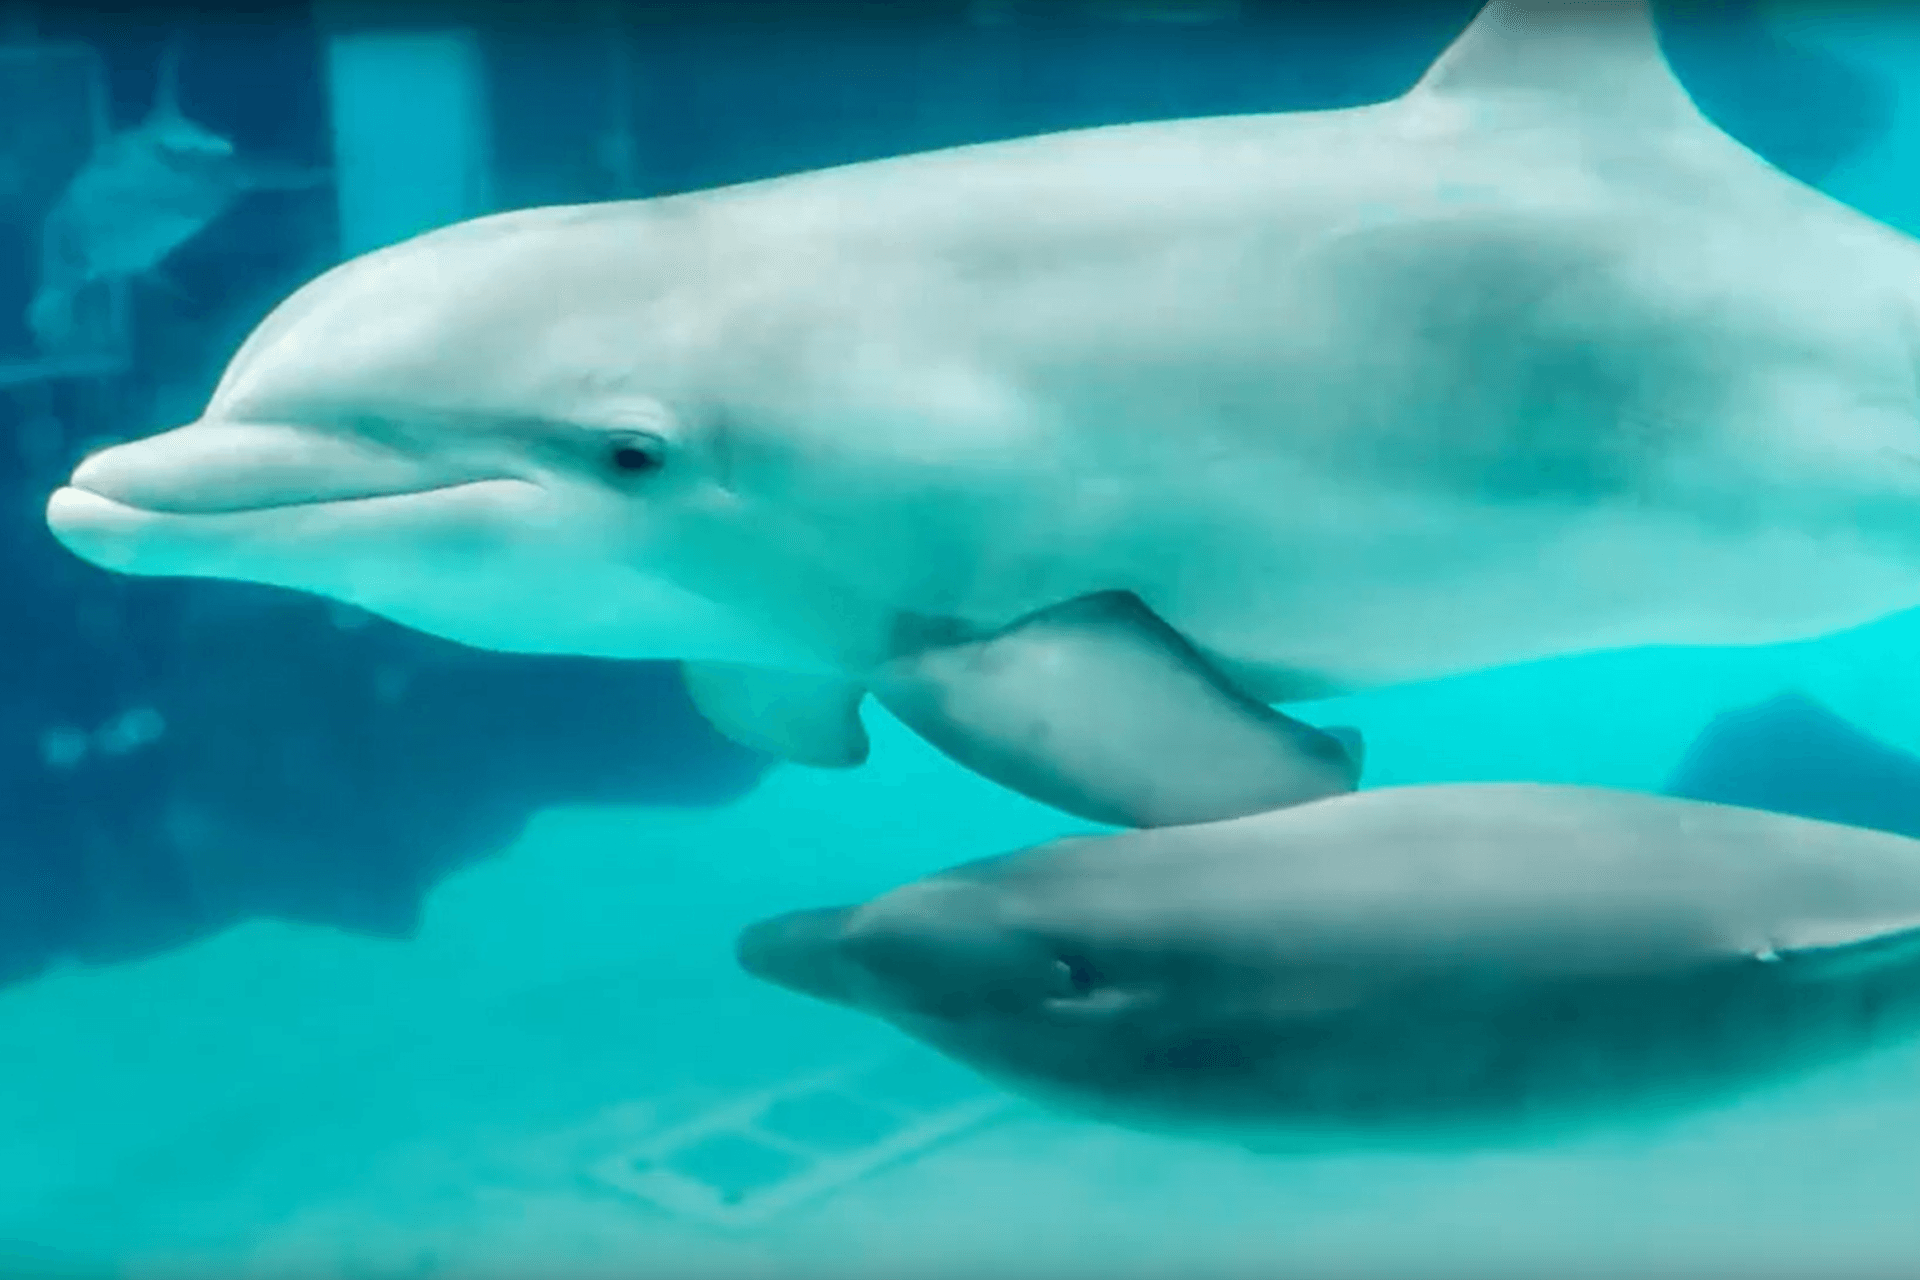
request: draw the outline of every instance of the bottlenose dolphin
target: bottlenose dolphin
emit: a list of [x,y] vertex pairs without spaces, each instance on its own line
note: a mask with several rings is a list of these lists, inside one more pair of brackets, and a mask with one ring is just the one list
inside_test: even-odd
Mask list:
[[43,350],[58,350],[74,337],[77,309],[85,292],[99,281],[140,278],[165,283],[158,271],[177,250],[200,235],[245,196],[256,192],[311,189],[332,180],[329,171],[275,166],[239,154],[232,141],[189,118],[181,108],[179,83],[184,37],[176,33],[162,48],[153,103],[141,122],[106,139],[68,183],[41,223],[39,279],[25,315],[28,327]]
[[[48,503],[52,530],[82,557],[125,572],[245,578],[332,595],[410,625],[482,647],[685,660],[695,700],[725,733],[797,761],[852,766],[869,750],[857,707],[868,693],[972,767],[1066,809],[1151,823],[1228,816],[1351,786],[1324,736],[1246,708],[1610,645],[1782,642],[1920,604],[1920,395],[1914,386],[1920,246],[1775,170],[1704,119],[1666,65],[1644,4],[1620,0],[1493,0],[1405,96],[1367,107],[1089,129],[890,159],[671,198],[500,214],[443,229],[338,266],[279,306],[239,350],[199,422],[90,456]],[[1219,786],[1214,761],[1261,742],[1253,789]],[[1176,753],[1129,705],[1186,708]],[[1042,701],[1034,680],[1068,669],[1086,695]],[[1131,788],[1148,772],[1158,795],[1142,812]]]
[[1455,784],[1377,789],[1223,823],[1072,839],[958,866],[854,906],[787,913],[746,928],[736,949],[748,972],[796,991],[872,1013],[1011,1089],[1046,1103],[1123,1125],[1275,1148],[1332,1145],[1503,1145],[1542,1141],[1597,1125],[1678,1115],[1920,1033],[1920,842],[1879,832],[1663,796],[1545,784]]

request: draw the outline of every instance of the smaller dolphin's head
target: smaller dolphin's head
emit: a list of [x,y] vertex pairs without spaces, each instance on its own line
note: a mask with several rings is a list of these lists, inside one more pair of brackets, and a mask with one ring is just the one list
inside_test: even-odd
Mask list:
[[1080,885],[1025,873],[1033,869],[1016,856],[973,864],[909,884],[862,905],[791,912],[752,924],[737,939],[737,958],[749,974],[800,993],[877,1016],[1006,1086],[1052,1105],[1150,1128],[1181,1129],[1233,1122],[1250,1089],[1262,1032],[1248,1014],[1249,974],[1203,936],[1163,928],[1150,901],[1131,902],[1094,876]]
[[464,223],[345,263],[296,292],[260,324],[231,362],[199,421],[92,454],[48,501],[51,531],[78,556],[121,573],[237,579],[319,593],[452,640],[492,649],[632,658],[746,657],[764,640],[755,624],[704,587],[726,577],[732,496],[711,409],[674,380],[676,336],[701,326],[679,304],[642,227],[624,227],[637,252],[583,211],[539,210]]

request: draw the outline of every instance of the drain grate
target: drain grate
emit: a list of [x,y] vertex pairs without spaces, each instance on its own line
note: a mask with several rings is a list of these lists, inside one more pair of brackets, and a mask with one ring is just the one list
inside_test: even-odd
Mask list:
[[595,1180],[686,1219],[732,1228],[751,1227],[983,1125],[1009,1107],[1008,1100],[955,1073],[944,1062],[913,1057],[835,1070],[729,1100],[632,1143],[598,1161],[589,1172]]

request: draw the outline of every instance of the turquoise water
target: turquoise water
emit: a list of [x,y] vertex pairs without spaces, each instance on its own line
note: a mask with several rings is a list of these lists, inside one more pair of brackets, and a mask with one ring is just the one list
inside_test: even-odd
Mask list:
[[[587,808],[544,813],[506,857],[445,884],[413,944],[358,942],[329,932],[259,923],[139,966],[60,974],[0,996],[6,1150],[0,1235],[83,1257],[117,1257],[128,1274],[527,1275],[538,1266],[601,1267],[630,1274],[941,1274],[989,1264],[1000,1274],[1331,1273],[1398,1274],[1439,1261],[1452,1273],[1689,1274],[1686,1263],[1863,1268],[1916,1255],[1912,1154],[1920,1140],[1920,1053],[1902,1052],[1658,1132],[1619,1133],[1544,1153],[1453,1158],[1276,1159],[1130,1135],[1012,1107],[988,1127],[751,1229],[717,1227],[641,1205],[591,1179],[595,1165],[654,1124],[644,1108],[695,1109],[898,1047],[877,1025],[752,984],[732,967],[727,939],[744,920],[795,904],[862,894],[974,853],[1026,843],[1073,826],[959,772],[889,723],[878,722],[873,764],[847,776],[778,772],[751,797],[720,812],[673,817]],[[1378,782],[1524,776],[1654,787],[1710,712],[1795,684],[1889,740],[1919,746],[1920,693],[1906,673],[1920,623],[1905,618],[1816,644],[1771,650],[1647,652],[1555,661],[1315,707],[1366,729]]]
[[[873,760],[845,774],[773,767],[741,796],[696,803],[544,803],[506,848],[438,878],[413,936],[384,938],[261,914],[124,959],[59,960],[0,989],[0,1276],[960,1275],[1237,1275],[1886,1273],[1920,1265],[1920,1048],[1896,1051],[1715,1112],[1530,1153],[1280,1158],[1145,1137],[1041,1113],[924,1057],[884,1026],[750,981],[733,963],[732,937],[745,922],[795,906],[854,899],[961,860],[1083,827],[964,772],[870,707]],[[151,301],[125,371],[9,383],[23,497],[97,434],[177,420],[264,306],[318,262],[487,207],[664,190],[1041,128],[1217,110],[1326,105],[1398,87],[1471,8],[1455,6],[1335,40],[1296,13],[1145,27],[1094,14],[1041,27],[998,63],[954,7],[953,20],[905,38],[861,17],[713,28],[658,19],[624,160],[592,107],[563,102],[600,47],[535,24],[490,37],[491,141],[469,137],[473,65],[403,48],[334,68],[333,93],[359,95],[310,121],[290,107],[255,142],[301,162],[301,128],[332,119],[338,191],[321,199],[338,236],[323,253],[273,229],[306,216],[294,200],[212,224],[180,250],[183,275],[213,297],[181,330]],[[1365,732],[1368,784],[1531,778],[1656,790],[1716,713],[1798,688],[1889,745],[1920,752],[1920,616],[1903,616],[1818,642],[1769,648],[1636,651],[1565,658],[1307,705],[1303,715]],[[1771,30],[1845,57],[1891,94],[1889,114],[1828,158],[1826,189],[1897,226],[1920,229],[1920,108],[1896,91],[1920,83],[1920,24],[1867,10],[1842,18],[1776,13]],[[126,121],[140,114],[153,45],[102,20],[60,38],[98,40]],[[234,130],[274,88],[243,68],[202,109]],[[810,1155],[762,1142],[781,1107],[814,1114]],[[196,47],[202,86],[251,46],[229,32]],[[74,567],[56,581],[20,554],[20,580],[46,592],[92,590]],[[28,427],[51,412],[65,424],[61,441],[30,458]],[[38,704],[22,693],[0,706],[39,742]],[[1737,111],[1743,63],[1728,53],[1716,90]],[[137,592],[111,625],[147,627]],[[321,97],[323,58],[292,96]],[[66,644],[21,624],[8,643]],[[343,782],[336,803],[373,805]]]

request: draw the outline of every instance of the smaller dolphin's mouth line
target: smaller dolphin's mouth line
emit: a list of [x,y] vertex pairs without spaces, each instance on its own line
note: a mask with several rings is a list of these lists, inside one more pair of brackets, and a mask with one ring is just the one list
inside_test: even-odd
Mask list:
[[294,501],[270,501],[251,504],[172,506],[135,502],[84,484],[69,482],[67,487],[141,514],[181,518],[268,513],[278,511],[295,511],[350,504],[439,495],[459,490],[511,481],[517,478],[501,476],[466,480],[422,487],[396,490],[349,491]]

